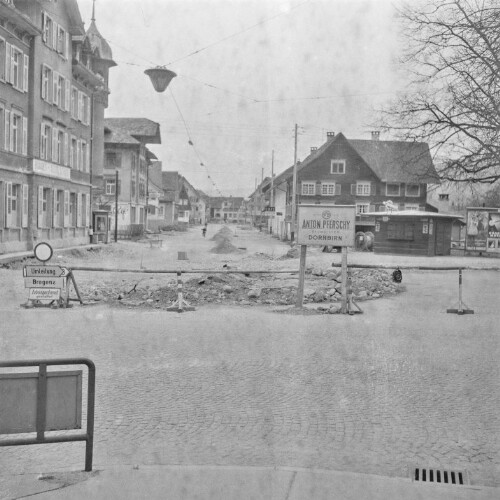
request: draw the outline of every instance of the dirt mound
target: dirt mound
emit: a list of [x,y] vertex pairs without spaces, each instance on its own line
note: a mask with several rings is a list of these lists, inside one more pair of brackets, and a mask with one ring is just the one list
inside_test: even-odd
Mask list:
[[231,239],[234,235],[233,231],[227,226],[223,226],[211,239],[213,241],[217,241],[223,239]]
[[214,248],[210,250],[211,253],[224,254],[237,253],[242,251],[238,249],[238,248],[231,243],[229,239],[223,238],[221,238],[217,240],[217,244]]

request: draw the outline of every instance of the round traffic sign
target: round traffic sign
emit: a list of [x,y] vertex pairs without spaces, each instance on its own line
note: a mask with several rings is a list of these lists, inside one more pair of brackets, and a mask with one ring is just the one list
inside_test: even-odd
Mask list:
[[50,260],[53,254],[53,249],[48,243],[42,242],[40,243],[39,243],[35,246],[34,251],[35,256],[38,260],[42,262],[46,262]]

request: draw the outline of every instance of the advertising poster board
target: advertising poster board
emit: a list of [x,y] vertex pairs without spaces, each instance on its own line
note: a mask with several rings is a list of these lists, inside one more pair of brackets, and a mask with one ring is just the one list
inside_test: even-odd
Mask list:
[[477,208],[467,208],[466,225],[466,250],[484,251],[488,253],[500,253],[500,208],[483,207]]
[[324,246],[353,247],[355,243],[355,206],[325,205],[298,205],[298,234],[297,243],[301,245],[314,246]]
[[489,214],[489,210],[475,209],[467,209],[467,223],[466,250],[486,250],[487,245]]

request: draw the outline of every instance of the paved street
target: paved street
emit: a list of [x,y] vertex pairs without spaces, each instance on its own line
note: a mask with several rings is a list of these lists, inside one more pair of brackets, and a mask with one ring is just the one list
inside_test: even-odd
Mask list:
[[[1,288],[1,359],[87,356],[97,364],[97,395],[95,467],[130,464],[175,465],[289,466],[403,476],[412,465],[469,470],[473,484],[499,485],[500,390],[497,271],[467,271],[464,298],[477,314],[464,316],[446,314],[446,307],[457,307],[457,272],[404,272],[405,294],[363,303],[365,314],[357,316],[307,316],[276,313],[264,308],[204,307],[186,314],[118,309],[103,305],[67,310],[20,310],[24,291],[18,285]],[[1,470],[12,473],[60,470],[83,467],[84,445],[77,443],[0,449]],[[17,283],[19,271],[0,271],[0,278],[7,284]]]

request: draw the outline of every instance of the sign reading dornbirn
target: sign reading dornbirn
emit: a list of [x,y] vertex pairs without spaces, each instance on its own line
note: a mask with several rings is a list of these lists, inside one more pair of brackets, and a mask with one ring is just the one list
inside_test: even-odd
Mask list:
[[297,243],[302,245],[313,246],[323,246],[328,245],[342,247],[347,247],[354,246],[355,232],[355,206],[323,205],[298,205],[298,231]]

